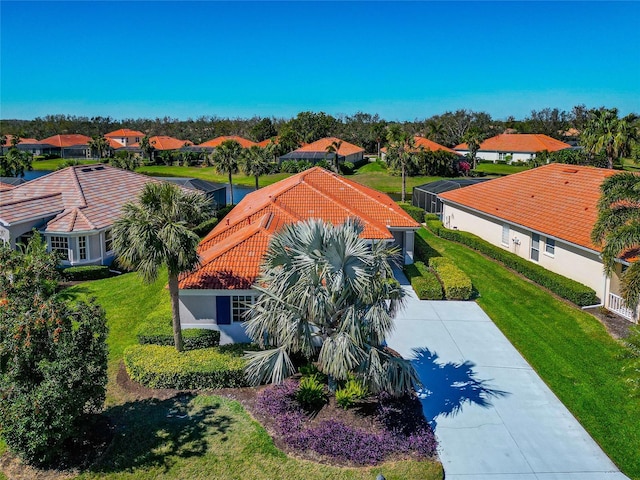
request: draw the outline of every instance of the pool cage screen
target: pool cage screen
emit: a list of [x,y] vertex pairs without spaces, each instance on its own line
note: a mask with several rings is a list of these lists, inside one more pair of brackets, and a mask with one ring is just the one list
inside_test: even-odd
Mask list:
[[452,190],[482,182],[488,180],[487,178],[476,178],[472,179],[465,179],[443,180],[428,183],[420,186],[414,187],[412,199],[412,204],[423,209],[428,213],[433,213],[439,215],[442,213],[442,202],[439,197],[439,194]]

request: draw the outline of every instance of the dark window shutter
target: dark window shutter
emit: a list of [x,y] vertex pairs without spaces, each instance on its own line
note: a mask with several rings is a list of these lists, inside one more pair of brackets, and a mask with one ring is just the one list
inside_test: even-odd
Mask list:
[[231,324],[231,317],[230,296],[217,296],[216,299],[217,321],[217,325],[227,325]]

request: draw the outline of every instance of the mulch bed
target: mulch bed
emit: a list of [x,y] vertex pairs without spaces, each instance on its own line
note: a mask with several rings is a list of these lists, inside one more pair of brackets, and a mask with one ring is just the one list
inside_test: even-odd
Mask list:
[[624,318],[600,307],[590,308],[584,310],[597,318],[605,327],[609,334],[616,339],[622,339],[629,336],[631,327],[635,326],[635,324]]

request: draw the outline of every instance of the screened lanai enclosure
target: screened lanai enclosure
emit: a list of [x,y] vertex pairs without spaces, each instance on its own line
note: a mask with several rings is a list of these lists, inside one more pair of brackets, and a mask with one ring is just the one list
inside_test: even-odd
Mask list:
[[434,213],[440,215],[442,212],[442,203],[438,196],[439,194],[489,180],[488,178],[461,178],[442,180],[432,182],[418,186],[413,188],[412,204],[423,209],[428,213]]

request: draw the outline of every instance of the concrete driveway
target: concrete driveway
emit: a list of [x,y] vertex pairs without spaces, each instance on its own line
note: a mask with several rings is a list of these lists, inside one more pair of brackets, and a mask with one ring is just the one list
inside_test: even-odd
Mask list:
[[439,442],[439,451],[447,480],[579,480],[617,480],[626,478],[617,468],[475,302],[419,301],[405,279],[400,273],[399,279],[406,289],[408,301],[406,308],[397,316],[395,333],[388,339],[388,345],[407,358],[412,358],[425,387],[420,393],[425,415],[432,423]]

